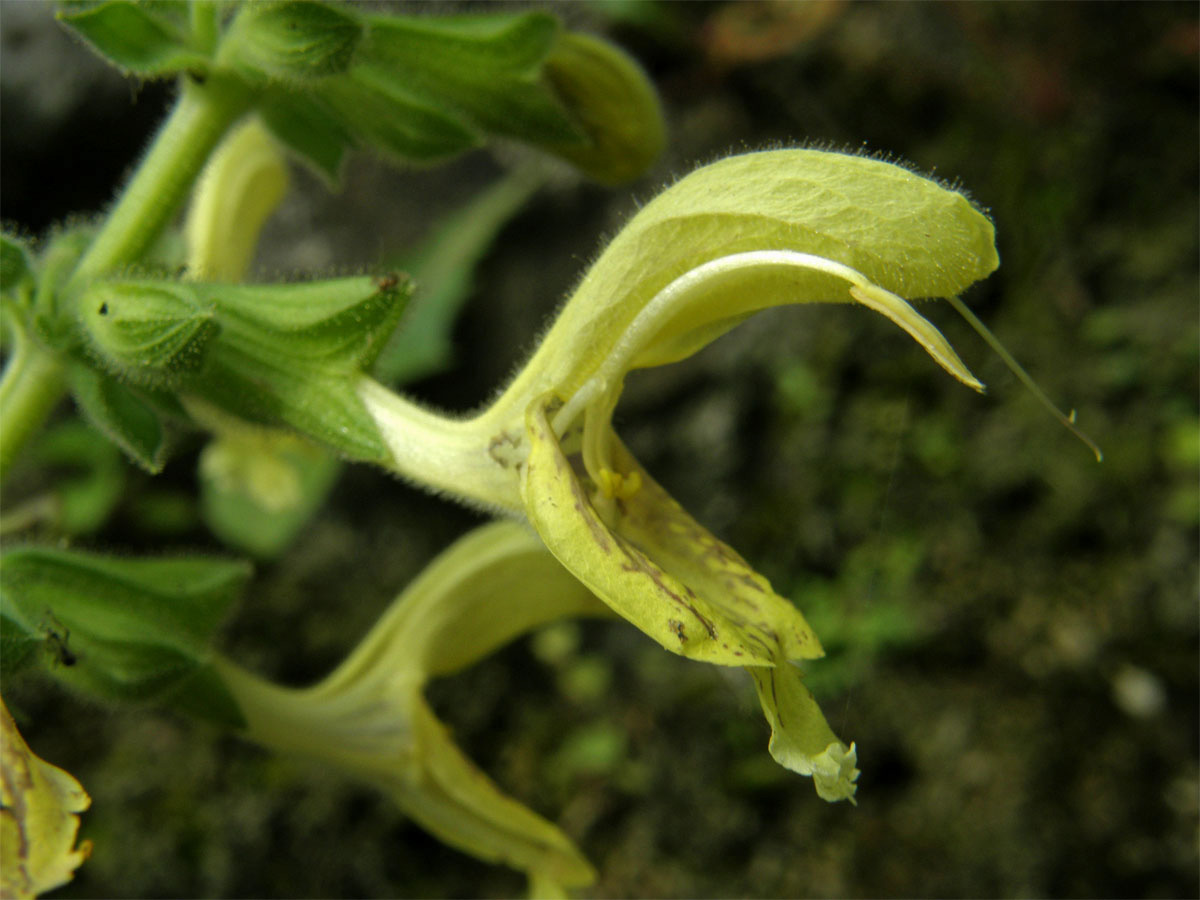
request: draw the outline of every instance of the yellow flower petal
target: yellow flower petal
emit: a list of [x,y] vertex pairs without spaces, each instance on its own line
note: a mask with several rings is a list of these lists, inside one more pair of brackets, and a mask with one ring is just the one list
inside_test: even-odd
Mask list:
[[548,420],[544,401],[539,401],[528,412],[529,455],[524,465],[522,492],[530,519],[551,552],[605,603],[667,649],[693,659],[724,665],[774,665],[777,659],[820,657],[823,653],[818,640],[796,607],[778,595],[739,555],[693,520],[638,464],[610,432],[611,452],[623,484],[641,483],[637,490],[606,499],[613,506],[609,517],[596,508],[580,476],[568,460]]
[[220,145],[203,172],[196,188],[185,226],[188,248],[188,276],[195,280],[236,281],[242,278],[254,255],[262,227],[281,201],[288,187],[288,170],[283,154],[258,117],[251,117],[229,134]]
[[555,826],[506,795],[455,746],[444,726],[437,720],[423,699],[415,698],[413,722],[417,757],[424,761],[421,778],[397,780],[389,790],[408,815],[446,843],[483,860],[504,864],[527,872],[534,877],[570,887],[585,885],[595,881],[595,871],[569,839]]
[[[867,282],[907,299],[956,295],[998,266],[992,224],[960,193],[899,166],[864,157],[814,150],[776,150],[732,156],[694,171],[649,202],[618,234],[590,269],[526,369],[508,390],[517,403],[551,389],[568,398],[592,377],[652,299],[675,280],[713,260],[753,251],[786,251],[810,255],[848,268]],[[642,357],[639,366],[679,359],[731,327],[747,312],[782,303],[849,302],[845,281],[827,274],[796,269],[763,271],[743,281],[730,306],[730,293],[714,294],[714,306],[695,308],[666,323],[659,337],[669,346],[678,336],[696,332],[681,345]]]
[[89,857],[91,845],[88,840],[74,846],[80,822],[77,814],[90,807],[91,799],[72,775],[38,758],[26,744],[4,704],[0,700],[0,895],[7,897],[34,897],[72,881],[74,871]]
[[854,745],[847,747],[832,732],[813,696],[804,685],[799,671],[791,664],[782,664],[774,668],[753,667],[747,668],[754,680],[762,709],[772,728],[769,751],[779,764],[802,775],[812,776],[818,795],[830,802],[846,799],[853,801],[859,771],[856,767],[857,757]]

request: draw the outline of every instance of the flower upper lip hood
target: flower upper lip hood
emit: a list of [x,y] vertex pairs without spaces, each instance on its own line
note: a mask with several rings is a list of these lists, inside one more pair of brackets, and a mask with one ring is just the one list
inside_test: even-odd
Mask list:
[[[961,194],[892,164],[857,156],[813,150],[775,150],[733,156],[692,172],[643,207],[613,240],[587,273],[540,347],[508,393],[528,390],[525,383],[536,381],[566,397],[584,383],[600,360],[623,339],[636,319],[670,283],[711,261],[753,251],[791,251],[842,265],[865,281],[906,299],[953,296],[998,268],[992,223]],[[780,272],[759,272],[734,294],[723,292],[709,305],[680,309],[675,316],[665,316],[659,334],[645,336],[660,346],[633,363],[634,367],[674,361],[692,353],[753,311],[785,303],[850,301],[845,278],[798,265],[784,278]]]

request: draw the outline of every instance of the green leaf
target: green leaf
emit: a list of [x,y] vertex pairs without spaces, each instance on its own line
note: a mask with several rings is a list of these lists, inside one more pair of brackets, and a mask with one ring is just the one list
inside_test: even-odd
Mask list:
[[0,607],[0,677],[8,678],[37,660],[34,652],[45,640],[22,622],[11,617]]
[[13,235],[6,233],[0,235],[0,293],[13,294],[20,285],[31,283],[34,279],[34,268],[31,255],[25,242]]
[[265,91],[257,107],[260,116],[274,136],[311,167],[331,185],[339,184],[342,162],[348,149],[355,144],[346,128],[317,99],[272,87]]
[[68,383],[76,403],[85,417],[141,467],[152,473],[161,471],[169,452],[167,428],[162,416],[140,391],[122,384],[114,378],[82,363],[72,363],[67,366]]
[[409,273],[415,286],[414,300],[404,321],[375,363],[374,374],[380,381],[391,384],[407,383],[445,369],[453,360],[452,332],[459,310],[474,288],[473,273],[502,229],[523,206],[537,186],[537,178],[528,173],[518,173],[499,181],[441,222],[430,238],[414,250],[394,260],[394,267]]
[[0,569],[0,612],[29,632],[37,634],[52,650],[50,670],[57,678],[85,692],[110,701],[139,702],[170,700],[184,709],[236,727],[242,723],[238,708],[210,667],[209,645],[221,620],[251,574],[248,564],[194,557],[130,560],[80,552],[39,548],[20,548],[4,552]]
[[348,5],[334,6],[307,0],[286,0],[286,2],[259,2],[243,4],[222,45],[220,53],[221,60],[243,70],[286,82],[306,83],[342,72],[347,68],[363,35],[363,22]]
[[[191,69],[206,70],[209,60],[192,47],[181,24],[168,14],[169,6],[141,4],[127,0],[110,0],[77,12],[63,11],[58,12],[58,20],[77,33],[100,54],[123,70],[145,77],[162,76]],[[181,3],[175,6],[185,9]]]
[[60,303],[60,293],[93,238],[92,228],[85,226],[72,228],[53,235],[37,260],[39,268],[34,304],[33,326],[38,336],[50,349],[65,353],[75,350],[81,342],[80,331],[68,303]]
[[125,470],[119,449],[99,432],[79,420],[69,420],[46,431],[31,448],[30,455],[36,463],[57,468],[53,484],[55,507],[54,525],[67,535],[83,535],[97,531],[106,521],[121,499],[125,484]]
[[100,282],[90,287],[80,300],[80,318],[92,346],[114,374],[135,383],[167,388],[201,368],[207,348],[219,332],[212,306],[197,302],[184,287],[163,283]]
[[434,162],[479,146],[484,142],[481,135],[452,112],[414,93],[378,66],[356,66],[352,71],[318,87],[314,93],[355,139],[356,144],[400,162]]

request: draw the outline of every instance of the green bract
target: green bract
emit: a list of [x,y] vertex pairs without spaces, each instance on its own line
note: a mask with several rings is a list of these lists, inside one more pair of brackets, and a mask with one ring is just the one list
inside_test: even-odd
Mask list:
[[633,459],[610,428],[627,371],[684,359],[757,310],[788,303],[857,302],[897,323],[959,381],[983,389],[936,329],[904,299],[957,294],[998,265],[991,223],[960,194],[893,164],[842,154],[808,150],[779,150],[730,158],[693,172],[644,207],[615,238],[588,273],[529,362],[493,405],[473,419],[449,420],[419,409],[372,382],[364,381],[360,392],[388,442],[396,470],[465,498],[524,513],[553,554],[614,610],[670,651],[712,663],[750,668],[773,733],[770,752],[786,767],[814,777],[820,795],[831,800],[854,796],[855,750],[835,738],[789,661],[816,658],[824,651],[801,614],[738,555],[684,512]]
[[137,3],[126,0],[109,0],[97,4],[66,3],[59,15],[59,20],[83,37],[94,49],[125,71],[143,77],[159,76],[193,68],[204,70],[207,65],[206,53],[188,35],[188,6],[181,3]]

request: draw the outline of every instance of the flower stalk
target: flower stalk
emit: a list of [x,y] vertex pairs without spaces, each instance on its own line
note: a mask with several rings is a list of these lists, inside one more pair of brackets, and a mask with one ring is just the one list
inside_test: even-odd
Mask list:
[[0,430],[0,484],[6,479],[18,454],[32,436],[39,430],[62,397],[64,382],[62,366],[54,356],[39,346],[21,328],[13,327],[14,349],[0,380],[0,421],[4,422]]

